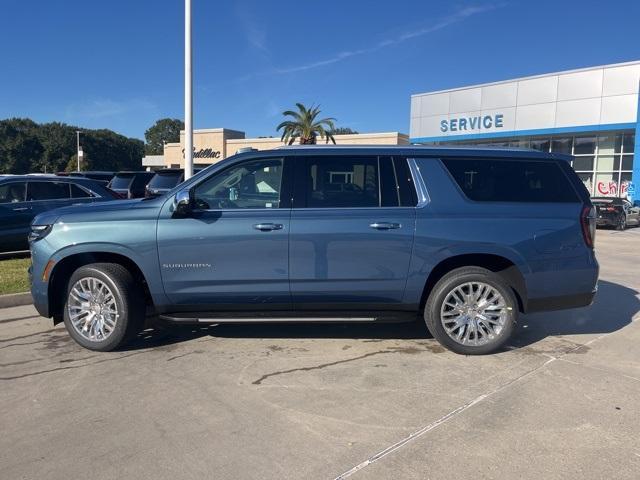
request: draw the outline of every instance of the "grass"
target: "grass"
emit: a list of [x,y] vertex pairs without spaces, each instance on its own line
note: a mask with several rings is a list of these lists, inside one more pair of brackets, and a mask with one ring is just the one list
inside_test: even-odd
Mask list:
[[13,258],[15,259],[0,260],[0,295],[5,294],[24,292],[28,291],[29,289],[27,270],[31,262],[31,258]]

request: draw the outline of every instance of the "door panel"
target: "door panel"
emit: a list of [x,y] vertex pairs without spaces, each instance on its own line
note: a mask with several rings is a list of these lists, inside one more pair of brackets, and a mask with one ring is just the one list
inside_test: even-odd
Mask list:
[[290,198],[283,159],[254,159],[237,164],[206,178],[192,189],[194,211],[186,218],[175,218],[163,211],[158,224],[158,250],[163,282],[166,294],[173,303],[185,309],[218,310],[277,310],[290,309],[288,239],[290,228],[290,204],[279,199]]
[[[221,309],[251,308],[290,308],[290,297],[288,281],[288,242],[290,209],[264,210],[227,210],[196,213],[191,218],[170,218],[160,219],[158,225],[158,252],[165,291],[171,302],[182,305],[197,305]],[[271,224],[281,227],[273,230],[259,229],[254,226],[261,224]]]
[[362,156],[345,156],[321,156],[296,159],[294,206],[291,216],[290,253],[290,283],[294,307],[300,309],[332,308],[339,309],[391,309],[401,307],[411,255],[415,225],[415,206],[401,207],[402,200],[398,193],[398,172],[390,157]]
[[[336,309],[345,308],[368,309],[396,307],[402,302],[411,255],[415,225],[415,208],[358,208],[352,209],[293,209],[291,219],[290,249],[291,289],[295,307],[301,309],[325,308],[332,304]],[[373,228],[371,224],[396,224],[398,228]]]
[[28,249],[28,243],[27,239],[33,214],[29,203],[25,201],[26,197],[26,186],[25,182],[10,182],[12,183],[0,185],[0,252],[23,250]]

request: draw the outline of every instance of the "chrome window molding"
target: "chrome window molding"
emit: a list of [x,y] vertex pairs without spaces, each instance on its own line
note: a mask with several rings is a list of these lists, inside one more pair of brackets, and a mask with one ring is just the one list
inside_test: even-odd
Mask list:
[[412,177],[415,188],[418,198],[417,208],[421,208],[425,206],[430,202],[430,198],[425,184],[419,168],[414,158],[408,158],[407,160]]

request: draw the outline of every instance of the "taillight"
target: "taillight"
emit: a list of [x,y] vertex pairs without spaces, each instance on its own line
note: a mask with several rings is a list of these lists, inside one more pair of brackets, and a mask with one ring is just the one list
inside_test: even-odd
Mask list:
[[591,206],[585,206],[581,213],[580,219],[582,230],[583,235],[585,243],[589,248],[594,248],[596,228],[596,212],[595,207]]

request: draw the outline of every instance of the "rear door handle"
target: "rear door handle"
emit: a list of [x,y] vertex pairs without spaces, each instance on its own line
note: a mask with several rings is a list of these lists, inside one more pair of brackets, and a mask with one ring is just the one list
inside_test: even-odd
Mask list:
[[30,209],[29,207],[16,207],[18,208],[13,208],[13,211],[19,212],[26,211]]
[[401,224],[397,223],[387,222],[375,222],[371,224],[370,223],[370,227],[378,230],[384,230],[397,229],[401,228]]
[[268,231],[279,230],[283,229],[283,224],[265,223],[254,224],[253,228],[257,230],[264,231]]

